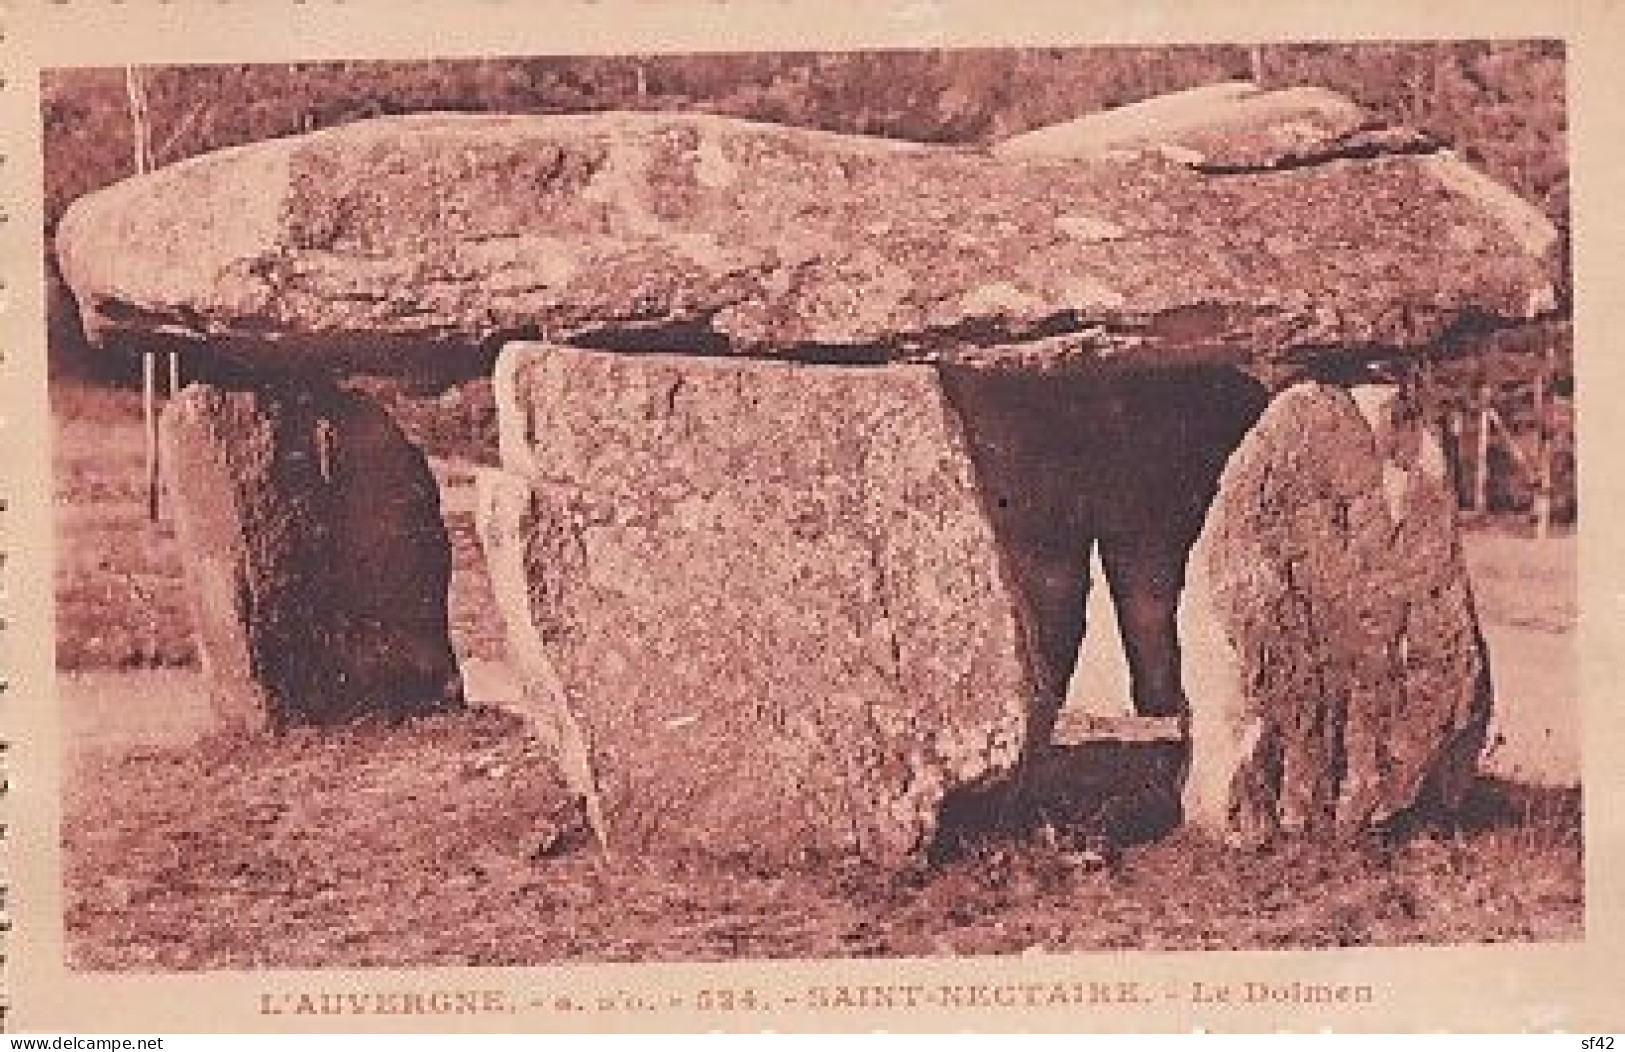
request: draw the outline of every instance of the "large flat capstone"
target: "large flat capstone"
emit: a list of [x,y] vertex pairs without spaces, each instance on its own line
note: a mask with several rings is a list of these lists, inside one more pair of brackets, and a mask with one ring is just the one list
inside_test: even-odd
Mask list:
[[361,716],[402,717],[460,707],[462,685],[447,628],[446,594],[450,571],[450,549],[434,480],[423,457],[381,408],[365,399],[308,379],[290,383],[264,379],[238,390],[194,383],[168,404],[161,419],[166,486],[182,549],[203,668],[219,722],[252,728],[335,722]]
[[1014,771],[1038,703],[1036,677],[1016,595],[999,555],[960,424],[931,367],[840,367],[658,355],[636,356],[519,345],[504,350],[497,372],[503,469],[482,479],[482,531],[514,652],[565,747],[567,769],[591,805],[610,850],[680,847],[781,863],[843,856],[892,864],[916,855],[930,842],[943,798],[956,789],[993,783]]
[[1318,92],[1288,121],[1278,108],[1219,132],[1227,153],[1149,138],[1074,157],[1003,156],[690,114],[608,113],[561,116],[424,115],[383,118],[202,155],[80,198],[60,221],[56,250],[91,337],[103,342],[174,341],[268,365],[467,375],[487,367],[480,352],[516,335],[616,349],[664,349],[836,361],[933,361],[978,354],[1033,367],[1078,360],[1149,366],[1312,357],[1333,349],[1404,353],[1433,344],[1456,326],[1519,321],[1554,308],[1556,232],[1540,213],[1443,150],[1378,126],[1351,104]]

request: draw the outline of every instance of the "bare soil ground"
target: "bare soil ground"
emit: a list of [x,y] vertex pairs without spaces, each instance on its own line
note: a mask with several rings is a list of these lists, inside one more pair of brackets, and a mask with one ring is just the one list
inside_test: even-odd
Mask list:
[[86,760],[70,786],[66,827],[69,947],[73,965],[91,969],[177,969],[445,964],[529,964],[568,960],[663,961],[773,957],[916,956],[1119,949],[1274,948],[1561,939],[1579,935],[1580,857],[1576,798],[1487,789],[1474,823],[1455,833],[1331,849],[1287,844],[1265,853],[1237,853],[1189,832],[1128,852],[1111,867],[1094,867],[1045,842],[991,843],[933,869],[895,876],[840,867],[776,875],[700,860],[604,857],[586,844],[551,766],[512,714],[486,709],[399,726],[250,739],[211,738],[187,749],[141,749]]
[[[63,832],[70,963],[88,969],[169,969],[967,954],[1131,948],[1260,948],[1571,939],[1582,933],[1582,859],[1573,651],[1573,539],[1538,544],[1493,531],[1470,536],[1468,549],[1503,703],[1503,748],[1462,826],[1390,841],[1328,847],[1285,843],[1259,853],[1237,853],[1189,831],[1126,852],[1102,866],[1049,840],[983,842],[936,866],[897,876],[839,867],[773,876],[714,861],[603,856],[587,844],[555,773],[517,715],[489,707],[397,727],[374,725],[269,738],[211,735],[180,584],[178,553],[168,528],[145,524],[138,403],[130,394],[75,387],[57,390],[58,663],[69,743]],[[473,533],[466,461],[437,462],[457,562],[451,597],[456,646],[475,675],[474,698],[504,701],[501,640]],[[1073,696],[1120,697],[1115,687],[1079,681]]]

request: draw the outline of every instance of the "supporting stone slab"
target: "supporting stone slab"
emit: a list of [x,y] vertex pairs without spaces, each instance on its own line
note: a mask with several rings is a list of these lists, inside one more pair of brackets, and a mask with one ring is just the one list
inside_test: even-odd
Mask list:
[[[1372,828],[1431,804],[1454,806],[1472,775],[1489,708],[1486,672],[1439,450],[1394,388],[1298,385],[1268,405],[1243,378],[1200,371],[1141,380],[983,376],[909,366],[845,367],[513,345],[502,355],[496,380],[504,469],[481,478],[481,528],[512,644],[548,733],[610,850],[693,849],[773,863],[852,856],[890,864],[920,855],[940,829],[1080,822],[1124,839],[1155,835],[1187,817],[1243,843],[1286,831],[1318,835]],[[1089,544],[1117,542],[1122,601],[1160,606],[1184,576],[1178,703],[1151,734],[1138,724],[1076,743],[1054,740],[1057,694],[1079,637]],[[1201,525],[1187,573],[1183,549]]]
[[893,865],[918,856],[932,839],[943,799],[957,788],[994,783],[1016,770],[1039,697],[1017,595],[1002,562],[961,426],[932,369],[835,367],[662,355],[633,356],[515,344],[504,351],[496,375],[505,472],[483,480],[482,525],[513,647],[580,747],[573,780],[599,807],[601,831],[611,851],[690,850],[780,864],[844,857]]
[[450,550],[433,477],[421,452],[414,448],[380,406],[315,378],[280,378],[232,389],[194,383],[168,404],[160,421],[165,480],[180,540],[205,675],[220,723],[256,727],[330,723],[364,715],[399,717],[456,708],[462,704],[461,684],[446,625]]
[[1349,834],[1429,810],[1458,805],[1474,774],[1492,705],[1488,668],[1457,531],[1454,498],[1441,450],[1399,388],[1301,384],[1277,396],[1228,462],[1191,560],[1181,618],[1185,684],[1192,703],[1193,757],[1184,795],[1186,817],[1238,843],[1255,843],[1279,833]]

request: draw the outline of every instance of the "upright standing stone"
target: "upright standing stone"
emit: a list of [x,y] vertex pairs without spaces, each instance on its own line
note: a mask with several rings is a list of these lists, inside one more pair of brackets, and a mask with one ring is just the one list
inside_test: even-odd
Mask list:
[[1457,805],[1473,775],[1491,709],[1488,669],[1456,527],[1454,494],[1440,447],[1396,388],[1302,384],[1277,397],[1229,461],[1192,557],[1181,617],[1186,686],[1192,705],[1193,758],[1185,795],[1187,817],[1240,842],[1255,842],[1280,831],[1320,834],[1377,826],[1421,807]]
[[264,380],[236,390],[195,383],[166,406],[161,423],[166,484],[183,550],[205,674],[222,723],[254,726],[326,723],[366,714],[402,716],[458,707],[462,702],[460,678],[449,642],[446,605],[450,551],[435,484],[422,453],[412,446],[380,407],[319,380]]
[[817,366],[659,355],[634,356],[518,345],[505,350],[496,374],[505,472],[485,479],[482,506],[499,598],[517,652],[563,712],[555,724],[578,736],[577,788],[600,806],[601,832],[611,850],[677,847],[777,864],[839,856],[893,864],[918,854],[932,839],[943,799],[957,789],[995,782],[1016,768],[1037,692],[1017,597],[1000,557],[960,426],[931,368]]

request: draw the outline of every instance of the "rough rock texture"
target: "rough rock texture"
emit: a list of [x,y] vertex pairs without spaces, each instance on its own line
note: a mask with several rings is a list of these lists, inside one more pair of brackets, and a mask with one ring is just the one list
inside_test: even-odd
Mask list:
[[1221,173],[1292,168],[1347,157],[1373,156],[1382,153],[1431,152],[1437,145],[1423,135],[1406,129],[1384,127],[1353,101],[1323,88],[1297,87],[1264,92],[1249,82],[1223,82],[1160,96],[1014,136],[995,145],[993,153],[1005,158],[1101,158],[1111,154],[1155,150],[1204,172]]
[[583,803],[588,822],[602,846],[609,846],[609,830],[603,812],[586,729],[555,667],[541,628],[557,620],[547,607],[552,598],[544,589],[532,589],[532,580],[542,580],[546,570],[540,565],[533,579],[532,565],[546,553],[534,546],[550,531],[546,505],[535,497],[531,482],[524,476],[500,470],[483,469],[477,474],[476,526],[508,642],[508,659],[518,674],[523,712],[544,748],[553,756],[571,789]]
[[1020,159],[697,115],[613,113],[537,117],[433,115],[383,118],[237,148],[178,163],[79,199],[59,224],[57,251],[93,339],[195,341],[205,353],[369,371],[472,373],[486,366],[479,352],[517,334],[579,345],[857,361],[990,357],[1029,367],[1098,360],[1155,365],[1312,357],[1332,348],[1400,353],[1437,342],[1453,325],[1519,321],[1554,307],[1555,232],[1540,213],[1443,151],[1415,156],[1414,136],[1340,133],[1317,103],[1306,134],[1234,136],[1221,174],[1195,148],[1084,160]]
[[221,722],[253,727],[330,722],[367,714],[396,717],[461,706],[461,682],[448,637],[446,603],[451,557],[435,484],[425,461],[381,408],[358,396],[319,384],[265,380],[236,391],[195,383],[168,404],[161,419],[165,480],[182,546],[205,674]]
[[777,864],[852,856],[890,865],[916,856],[931,842],[943,798],[958,788],[997,781],[1014,770],[1040,705],[1016,596],[1007,582],[958,422],[930,367],[841,367],[659,355],[638,356],[516,345],[504,350],[497,376],[504,470],[484,479],[480,504],[499,602],[535,694],[554,708],[572,781],[597,809],[600,832],[610,850],[694,849]]
[[1187,817],[1240,842],[1255,842],[1280,831],[1316,834],[1357,831],[1426,808],[1449,808],[1458,802],[1473,774],[1490,712],[1488,669],[1457,533],[1454,496],[1440,448],[1396,387],[1343,388],[1304,384],[1278,395],[1228,463],[1201,537],[1193,550],[1181,619],[1186,682],[1192,705],[1193,758],[1185,795]]

